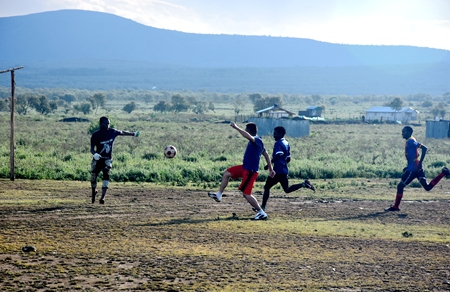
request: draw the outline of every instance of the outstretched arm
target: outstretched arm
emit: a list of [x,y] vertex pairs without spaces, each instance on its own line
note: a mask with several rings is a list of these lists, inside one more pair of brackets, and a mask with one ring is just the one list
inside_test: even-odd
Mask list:
[[134,132],[124,131],[120,131],[120,134],[118,135],[129,136],[134,136],[138,137],[140,134],[140,132],[138,131]]
[[231,121],[230,126],[235,129],[245,138],[249,140],[249,141],[254,143],[255,141],[255,139],[251,134],[237,126],[236,123],[232,122]]

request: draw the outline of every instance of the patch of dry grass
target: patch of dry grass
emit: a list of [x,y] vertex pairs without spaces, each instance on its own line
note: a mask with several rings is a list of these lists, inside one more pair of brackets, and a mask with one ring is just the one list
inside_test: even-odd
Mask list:
[[[448,229],[450,202],[445,197],[443,189],[431,193],[417,192],[416,197],[434,197],[431,201],[413,200],[404,202],[400,213],[384,213],[383,209],[394,197],[387,181],[341,180],[345,193],[333,188],[314,193],[305,189],[288,196],[274,190],[268,206],[269,221],[260,222],[247,220],[254,215],[245,200],[231,188],[221,203],[215,203],[202,191],[177,187],[173,188],[149,184],[113,183],[107,197],[105,205],[90,204],[88,183],[83,182],[0,180],[0,199],[8,202],[0,206],[0,267],[0,290],[5,291],[140,291],[356,291],[367,290],[392,291],[396,290],[407,291],[444,290],[448,288],[444,282],[449,277],[450,233]],[[37,247],[37,253],[23,253],[20,248],[28,243]],[[362,182],[367,183],[367,189],[360,190]],[[389,196],[381,197],[377,194],[390,192]],[[412,235],[405,238],[404,231]]]

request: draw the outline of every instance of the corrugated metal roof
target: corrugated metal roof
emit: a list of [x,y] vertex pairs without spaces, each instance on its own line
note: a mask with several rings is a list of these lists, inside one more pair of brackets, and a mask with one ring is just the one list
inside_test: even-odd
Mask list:
[[284,111],[291,115],[298,115],[295,113],[285,109],[278,106],[278,104],[274,104],[273,106],[260,110],[256,112],[258,114],[270,111],[270,110],[277,109],[281,111]]

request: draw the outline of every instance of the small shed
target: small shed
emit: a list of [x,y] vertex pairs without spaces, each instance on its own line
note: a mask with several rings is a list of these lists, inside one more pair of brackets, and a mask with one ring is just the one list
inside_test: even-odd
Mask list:
[[410,107],[404,107],[400,110],[396,110],[390,107],[384,106],[375,106],[366,110],[366,114],[365,121],[373,121],[377,120],[386,122],[389,121],[395,122],[396,121],[400,121],[404,124],[408,124],[412,121],[418,120],[419,116],[419,112]]
[[299,111],[298,115],[300,116],[311,117],[321,117],[323,109],[319,106],[308,106],[306,109],[306,111]]
[[431,121],[426,121],[426,138],[443,139],[445,139],[450,138],[450,122],[449,120],[445,120],[433,121],[429,120]]
[[256,114],[260,117],[280,118],[287,117],[292,117],[296,116],[296,114],[279,106],[278,104],[274,104],[273,106],[257,111]]

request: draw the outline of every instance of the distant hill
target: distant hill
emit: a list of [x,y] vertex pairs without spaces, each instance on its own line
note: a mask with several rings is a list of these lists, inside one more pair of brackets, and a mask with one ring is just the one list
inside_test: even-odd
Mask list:
[[[418,93],[441,94],[450,91],[450,51],[408,46],[366,46],[333,44],[307,39],[261,36],[191,34],[149,27],[115,15],[97,12],[77,10],[62,10],[21,16],[0,18],[0,70],[18,66],[25,66],[17,75],[17,85],[27,87],[65,87],[94,89],[129,88],[155,88],[167,90],[207,90],[211,91],[294,92],[305,94],[403,94]],[[0,75],[0,85],[8,86],[8,79]]]

